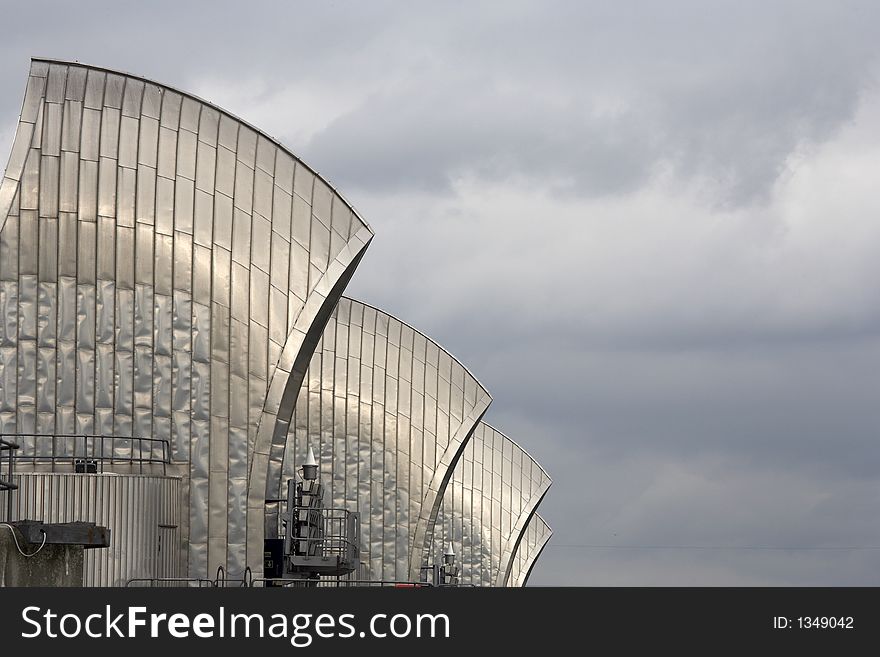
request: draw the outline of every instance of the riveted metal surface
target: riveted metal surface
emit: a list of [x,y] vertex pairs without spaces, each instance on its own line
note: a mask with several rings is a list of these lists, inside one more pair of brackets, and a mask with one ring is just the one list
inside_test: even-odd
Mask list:
[[[182,476],[183,514],[181,530],[188,549],[187,575],[208,576],[221,564],[232,574],[262,565],[266,473],[271,445],[283,440],[307,364],[324,324],[373,234],[346,202],[315,173],[277,143],[211,104],[132,76],[71,63],[36,60],[32,64],[21,117],[0,194],[0,423],[5,431],[139,436],[167,439]],[[119,440],[120,458],[129,447]],[[328,230],[345,239],[330,239]]]
[[521,542],[514,556],[512,563],[511,573],[507,583],[509,587],[521,587],[526,585],[533,569],[544,548],[552,536],[552,530],[540,514],[535,513],[528,523]]
[[124,586],[130,578],[180,577],[186,561],[186,550],[181,531],[181,495],[179,478],[147,475],[48,473],[15,473],[13,480],[19,487],[14,497],[13,520],[39,520],[47,523],[92,522],[110,529],[111,543],[109,548],[86,550],[84,556],[84,584],[88,586]]
[[[284,445],[272,454],[267,498],[278,498],[306,454],[311,441],[328,498],[325,503],[361,513],[362,560],[369,568],[358,576],[389,580],[416,579],[429,554],[431,525],[459,454],[491,401],[489,394],[463,366],[430,339],[388,314],[345,297],[333,311],[309,366]],[[275,517],[269,514],[267,527],[275,526]]]
[[433,560],[439,563],[447,546],[451,543],[457,554],[461,584],[481,586],[503,586],[508,577],[511,561],[530,518],[552,483],[549,475],[526,451],[504,434],[485,423],[481,422],[464,448],[445,493],[434,531]]

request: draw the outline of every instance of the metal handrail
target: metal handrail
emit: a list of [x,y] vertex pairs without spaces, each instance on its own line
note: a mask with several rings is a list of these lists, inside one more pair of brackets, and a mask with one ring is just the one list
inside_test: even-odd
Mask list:
[[126,587],[131,587],[133,583],[149,583],[150,587],[160,586],[175,583],[184,583],[191,584],[196,583],[199,588],[208,587],[216,587],[217,585],[215,581],[203,578],[186,578],[157,577],[153,578],[131,578],[126,581]]
[[3,439],[0,435],[0,452],[5,451],[9,451],[8,464],[8,481],[0,478],[0,490],[6,493],[7,510],[6,521],[10,522],[12,518],[13,501],[12,492],[18,489],[18,485],[13,482],[14,474],[14,452],[20,447],[17,443]]
[[[322,517],[323,527],[322,535],[316,537],[292,536],[291,541],[299,543],[317,543],[323,546],[335,554],[337,550],[341,552],[346,548],[358,550],[360,545],[346,537],[345,527],[350,516],[356,513],[345,508],[339,507],[321,507],[320,512]],[[281,512],[278,516],[276,538],[285,538],[287,534],[287,528],[284,519],[287,513]],[[270,499],[265,502],[267,506],[271,503],[283,503],[287,500]],[[286,509],[286,504],[284,504],[281,508]]]
[[[0,434],[0,441],[7,442],[4,438],[13,437],[21,443],[22,453],[9,457],[17,461],[40,462],[68,462],[83,459],[93,461],[102,465],[106,463],[119,463],[137,465],[140,473],[144,472],[144,464],[161,464],[163,475],[167,473],[167,466],[170,462],[170,448],[168,440],[148,437],[105,435],[67,434],[32,434]],[[37,454],[38,447],[44,447],[51,440],[51,454]]]
[[434,588],[433,584],[426,582],[415,582],[400,580],[352,580],[337,578],[323,578],[319,580],[290,578],[263,578],[252,578],[250,586],[253,587],[258,583],[287,587],[329,587],[333,588],[381,586],[405,588]]
[[220,565],[217,570],[217,574],[214,581],[214,586],[217,587],[227,588],[234,584],[241,588],[247,588],[252,586],[253,576],[250,566],[246,566],[240,579],[234,578],[230,579],[224,567]]
[[321,580],[323,585],[327,586],[343,588],[348,587],[357,587],[382,586],[404,588],[434,588],[433,584],[425,582],[414,582],[406,580],[375,580],[353,579],[344,579],[340,578],[334,581],[330,579]]
[[214,580],[202,578],[168,577],[140,578],[131,578],[126,581],[125,587],[132,587],[142,583],[147,584],[151,587],[169,586],[173,584],[195,584],[200,588],[226,588],[230,582],[241,582],[241,588],[255,588],[259,584],[266,584],[284,587],[327,587],[331,588],[364,587],[431,588],[436,588],[433,584],[426,582],[415,582],[400,580],[350,580],[334,578],[315,580],[288,578],[260,578],[248,577],[249,568],[241,580],[227,580],[224,576]]
[[198,584],[198,587],[221,588],[226,588],[233,583],[238,584],[239,587],[246,588],[252,587],[254,579],[250,567],[246,567],[244,571],[241,579],[228,579],[226,569],[221,565],[218,567],[216,576],[214,580],[203,578],[171,577],[133,578],[127,580],[125,586],[130,588],[133,584],[140,583],[148,583],[150,587],[162,586],[177,583]]
[[[297,555],[304,557],[310,557],[326,559],[335,556],[341,558],[357,551],[358,546],[355,542],[342,537],[332,536],[306,537],[290,537],[291,542],[297,544]],[[309,547],[312,545],[316,545],[318,549],[314,551]],[[301,547],[303,543],[307,547]]]

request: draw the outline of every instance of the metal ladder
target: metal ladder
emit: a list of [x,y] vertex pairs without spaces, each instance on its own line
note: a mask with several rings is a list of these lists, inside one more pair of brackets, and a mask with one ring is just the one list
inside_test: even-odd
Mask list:
[[[8,464],[7,479],[0,477],[0,491],[6,492],[6,513],[5,522],[12,522],[13,498],[13,491],[18,489],[18,485],[13,482],[14,466],[13,452],[19,448],[18,444],[0,437],[0,468],[2,468],[2,452],[9,451]],[[0,475],[2,475],[2,470],[0,470]]]

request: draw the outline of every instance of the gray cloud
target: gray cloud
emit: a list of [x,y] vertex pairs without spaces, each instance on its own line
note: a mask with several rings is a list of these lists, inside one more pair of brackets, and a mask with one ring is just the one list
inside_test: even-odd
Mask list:
[[[502,13],[493,2],[446,6],[342,2],[318,6],[254,2],[244,12],[240,3],[90,3],[102,20],[84,21],[77,6],[40,2],[9,6],[9,25],[28,22],[40,27],[3,35],[1,79],[15,81],[27,56],[37,54],[100,62],[191,88],[204,80],[230,97],[243,85],[250,91],[247,104],[284,102],[286,91],[322,80],[353,91],[331,119],[294,147],[347,188],[448,190],[458,176],[473,174],[485,179],[536,182],[567,193],[597,195],[630,193],[660,168],[670,168],[685,178],[698,174],[716,179],[721,188],[717,203],[746,203],[765,198],[793,150],[826,138],[851,118],[865,85],[875,81],[872,73],[878,50],[870,28],[879,16],[873,2],[804,7],[803,3],[638,3],[634,5],[506,3]],[[282,137],[297,136],[295,106],[266,128]],[[10,94],[0,106],[10,114],[19,100]]]
[[661,167],[669,167],[682,176],[711,176],[724,192],[718,202],[737,204],[764,199],[785,167],[788,156],[805,143],[824,140],[852,116],[879,50],[869,29],[871,5],[834,11],[789,3],[763,4],[643,3],[638,8],[571,5],[549,12],[541,6],[520,7],[505,17],[478,12],[463,23],[459,15],[435,15],[429,27],[412,32],[399,23],[402,76],[390,75],[391,80],[313,137],[305,152],[332,169],[341,182],[370,189],[385,185],[397,190],[413,187],[447,190],[458,176],[471,174],[491,180],[525,179],[576,194],[618,194],[632,191]]
[[[659,3],[247,3],[22,3],[5,6],[0,38],[0,148],[8,152],[29,55],[58,56],[128,70],[196,92],[276,135],[339,185],[378,233],[349,290],[420,328],[458,355],[494,393],[488,419],[521,443],[550,470],[555,482],[542,509],[556,533],[531,581],[536,584],[756,584],[877,585],[880,550],[829,550],[816,548],[880,546],[876,393],[880,369],[880,312],[874,288],[879,276],[876,171],[880,157],[876,3],[677,2]],[[794,547],[796,551],[728,549],[763,546]],[[661,549],[657,546],[704,546],[724,549]],[[577,548],[564,545],[621,545],[627,548]]]

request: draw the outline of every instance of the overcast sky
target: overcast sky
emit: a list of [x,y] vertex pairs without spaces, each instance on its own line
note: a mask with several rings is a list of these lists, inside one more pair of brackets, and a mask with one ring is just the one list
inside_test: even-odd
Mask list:
[[425,2],[104,2],[50,3],[3,1],[0,36],[0,160],[9,152],[31,55],[67,58],[137,73],[207,98],[275,136],[339,187],[377,233],[348,291],[418,327],[460,357],[495,397],[486,419],[527,448],[555,479],[541,510],[556,532],[532,576],[532,584],[633,585],[880,585],[880,194],[877,187],[880,162],[880,4],[873,2]]

